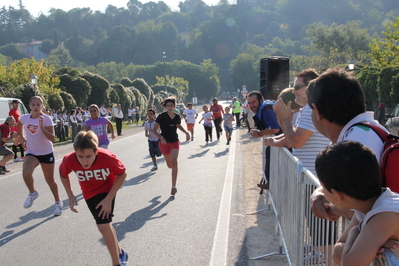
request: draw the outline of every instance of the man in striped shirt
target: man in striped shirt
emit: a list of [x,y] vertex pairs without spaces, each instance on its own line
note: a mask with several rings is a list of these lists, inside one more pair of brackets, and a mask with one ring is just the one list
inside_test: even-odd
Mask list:
[[315,175],[315,160],[318,153],[331,142],[317,130],[313,124],[311,117],[311,109],[307,103],[306,89],[310,81],[318,77],[318,73],[313,69],[309,69],[299,72],[296,76],[293,92],[295,96],[295,102],[303,107],[300,111],[294,126],[291,121],[291,103],[285,104],[282,99],[278,99],[274,106],[274,110],[277,115],[279,122],[284,134],[284,136],[266,138],[264,143],[268,146],[283,147],[292,148],[292,152],[302,163],[304,167],[305,167]]

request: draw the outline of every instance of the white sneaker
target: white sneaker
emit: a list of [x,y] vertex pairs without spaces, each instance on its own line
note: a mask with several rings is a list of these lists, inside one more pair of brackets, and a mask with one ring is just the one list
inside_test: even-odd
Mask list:
[[18,158],[14,159],[14,162],[22,162],[25,160],[17,157]]
[[63,207],[63,203],[61,200],[59,203],[55,203],[55,206],[54,215],[59,216],[62,214]]
[[155,164],[151,170],[152,171],[156,171],[158,168]]
[[38,191],[36,191],[32,194],[33,195],[29,194],[25,202],[24,203],[24,208],[28,208],[32,205],[33,201],[39,197]]

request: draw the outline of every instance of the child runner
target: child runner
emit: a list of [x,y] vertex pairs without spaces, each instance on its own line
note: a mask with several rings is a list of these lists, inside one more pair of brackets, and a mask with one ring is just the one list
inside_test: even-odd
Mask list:
[[186,108],[183,112],[183,116],[186,122],[188,131],[191,132],[191,141],[193,141],[194,137],[194,130],[195,120],[196,120],[198,115],[195,109],[192,109],[193,105],[190,101],[187,105],[187,110]]
[[[177,129],[178,128],[186,134],[186,141],[190,141],[190,135],[181,125],[181,116],[173,112],[176,106],[176,101],[174,97],[170,97],[165,99],[161,102],[161,106],[165,107],[167,111],[162,113],[157,117],[155,127],[153,128],[153,132],[160,140],[159,146],[162,153],[163,154],[168,167],[172,169],[172,184],[171,195],[174,196],[177,191],[176,185],[178,172],[178,158],[180,143],[178,138]],[[162,129],[161,130],[161,134],[158,133],[158,128]]]
[[117,240],[116,233],[111,223],[113,215],[115,202],[115,197],[117,192],[124,182],[127,175],[123,164],[112,152],[98,147],[98,139],[93,131],[82,131],[77,134],[74,143],[74,152],[65,156],[59,168],[61,179],[69,199],[69,203],[70,209],[74,212],[78,212],[75,208],[77,201],[73,192],[69,176],[70,172],[75,172],[81,188],[83,196],[96,222],[98,229],[102,235],[111,257],[112,261],[112,265],[126,265],[128,258],[127,252],[120,248]]
[[[387,241],[399,240],[399,194],[393,192],[388,188],[382,188],[379,165],[374,153],[371,149],[358,142],[350,141],[344,141],[327,147],[318,154],[315,162],[317,175],[319,179],[326,199],[334,205],[330,209],[333,214],[336,208],[343,211],[354,210],[355,212],[349,224],[335,245],[333,255],[334,261],[340,265],[370,265],[376,256],[380,255]],[[391,250],[397,254],[397,250]]]
[[108,134],[106,129],[107,125],[111,133],[111,138],[113,139],[115,138],[113,126],[111,122],[106,118],[104,117],[100,117],[100,112],[99,108],[96,104],[92,104],[89,108],[89,113],[90,111],[91,118],[84,122],[83,129],[85,131],[91,130],[97,135],[98,139],[98,146],[101,148],[108,149],[108,146],[110,142],[108,138]]
[[204,121],[203,125],[204,127],[205,133],[205,137],[206,145],[208,145],[208,141],[212,142],[212,120],[214,120],[212,113],[208,110],[208,106],[207,105],[203,105],[203,110],[204,112],[200,121],[199,122],[200,125],[201,121]]
[[[162,155],[162,154],[159,148],[159,140],[158,138],[153,131],[154,128],[156,123],[154,117],[155,119],[155,110],[151,108],[149,108],[147,112],[147,115],[148,119],[145,123],[144,127],[145,135],[148,139],[149,151],[152,161],[154,165],[151,171],[155,171],[158,169],[157,164],[156,157],[158,157]],[[158,127],[157,133],[160,134],[160,130]]]
[[230,112],[230,108],[229,107],[225,107],[225,113],[223,114],[224,128],[225,129],[227,142],[226,145],[230,145],[229,144],[231,140],[231,137],[233,129],[232,121],[236,121],[235,120],[233,115],[228,112]]
[[54,215],[60,216],[62,213],[63,204],[60,200],[58,190],[58,186],[54,178],[54,166],[55,160],[53,152],[53,143],[55,140],[54,130],[52,118],[42,113],[43,106],[43,102],[42,98],[38,96],[33,96],[29,102],[29,107],[31,111],[31,114],[22,115],[19,120],[18,125],[22,147],[26,150],[26,157],[23,163],[22,176],[29,191],[29,195],[24,203],[24,207],[27,208],[31,206],[33,202],[39,195],[34,185],[33,172],[36,167],[40,164],[45,179],[50,188],[55,200],[55,206]]

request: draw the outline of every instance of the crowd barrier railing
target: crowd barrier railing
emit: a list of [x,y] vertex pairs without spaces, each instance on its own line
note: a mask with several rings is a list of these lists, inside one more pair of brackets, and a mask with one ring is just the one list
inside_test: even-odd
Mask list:
[[[326,265],[331,266],[336,265],[332,259],[332,252],[334,245],[338,238],[343,232],[348,222],[348,219],[340,218],[337,222],[332,222],[315,217],[310,208],[310,197],[312,193],[320,184],[318,180],[310,171],[303,167],[301,162],[295,157],[285,148],[281,148],[271,147],[270,166],[270,177],[269,190],[265,190],[266,195],[269,208],[271,206],[276,216],[276,235],[279,239],[279,252],[272,253],[255,257],[249,259],[258,259],[274,255],[286,255],[287,259],[289,265]],[[389,250],[383,254],[383,259],[376,259],[372,265],[398,265],[396,256],[392,255],[392,251]],[[265,147],[263,144],[263,163],[265,156]],[[265,163],[261,169],[265,169]],[[265,175],[263,175],[264,180],[266,181]]]

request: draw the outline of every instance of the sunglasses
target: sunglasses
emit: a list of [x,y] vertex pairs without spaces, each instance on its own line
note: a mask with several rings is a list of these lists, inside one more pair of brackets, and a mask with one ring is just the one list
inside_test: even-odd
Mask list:
[[307,87],[307,85],[302,84],[300,85],[295,85],[294,87],[295,92],[296,91],[304,87]]

